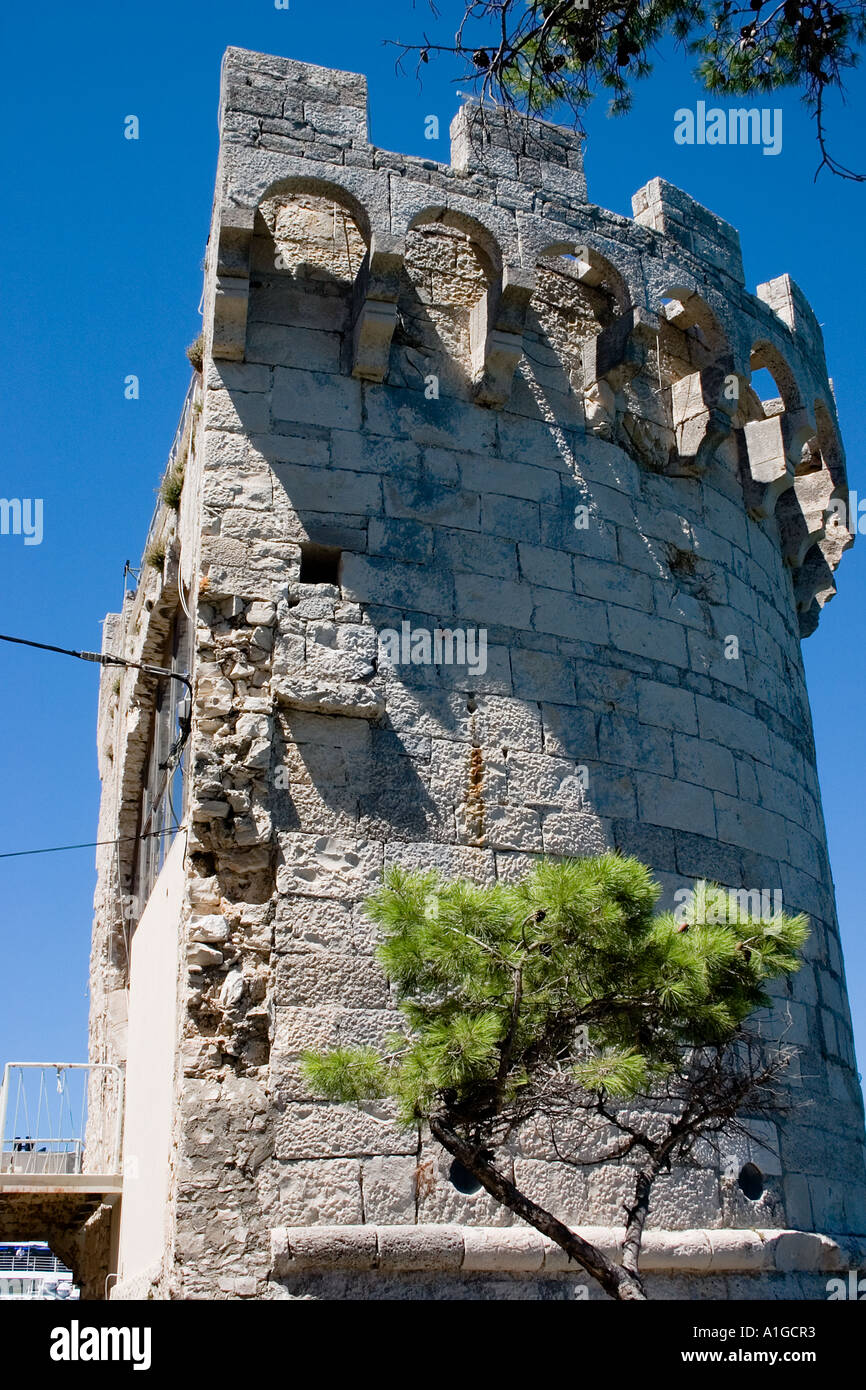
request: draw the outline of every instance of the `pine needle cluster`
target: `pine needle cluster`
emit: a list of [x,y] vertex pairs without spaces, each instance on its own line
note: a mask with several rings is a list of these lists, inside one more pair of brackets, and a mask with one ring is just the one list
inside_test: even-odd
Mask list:
[[634,858],[608,853],[594,857],[540,862],[521,883],[484,886],[394,867],[365,907],[381,933],[377,956],[393,991],[402,1024],[383,1049],[346,1048],[303,1056],[304,1074],[313,1092],[334,1101],[355,1102],[393,1096],[402,1124],[413,1127],[435,1115],[474,1132],[499,1121],[515,1124],[572,1094],[592,1092],[621,1099],[648,1093],[682,1070],[684,1058],[700,1049],[727,1047],[753,1012],[770,1006],[767,985],[797,970],[809,927],[804,916],[777,915],[773,920],[695,921],[686,927],[671,914],[654,911],[661,890],[646,867]]

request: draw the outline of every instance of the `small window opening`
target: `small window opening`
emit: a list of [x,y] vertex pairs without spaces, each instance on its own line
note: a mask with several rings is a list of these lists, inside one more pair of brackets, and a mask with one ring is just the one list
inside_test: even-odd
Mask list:
[[738,1185],[746,1198],[752,1201],[757,1201],[763,1193],[764,1189],[763,1177],[759,1168],[755,1164],[748,1162],[741,1168],[738,1178]]
[[339,585],[339,573],[342,551],[337,548],[308,543],[301,546],[300,583],[315,584]]

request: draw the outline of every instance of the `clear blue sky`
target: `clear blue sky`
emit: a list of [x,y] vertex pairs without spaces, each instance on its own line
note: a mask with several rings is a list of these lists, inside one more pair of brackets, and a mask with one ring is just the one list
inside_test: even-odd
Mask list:
[[[223,49],[232,44],[368,74],[372,139],[385,148],[448,160],[447,126],[459,103],[447,64],[430,64],[420,91],[410,65],[401,79],[383,39],[452,32],[458,5],[444,0],[438,25],[421,1],[397,0],[387,7],[291,0],[290,11],[276,11],[272,0],[152,0],[136,6],[90,0],[83,7],[47,0],[5,15],[0,36],[6,57],[0,96],[0,149],[3,379],[0,495],[44,498],[44,541],[38,547],[0,536],[0,630],[75,648],[99,648],[102,617],[121,603],[123,562],[137,562],[188,379],[184,347],[195,336],[216,159],[219,66]],[[769,99],[784,110],[783,150],[773,158],[756,148],[684,147],[673,143],[673,111],[700,98],[687,61],[667,53],[639,92],[632,115],[612,121],[600,101],[588,117],[587,173],[592,201],[629,216],[631,193],[656,174],[667,178],[740,229],[749,287],[788,271],[802,286],[823,324],[854,487],[866,494],[863,457],[866,411],[862,385],[864,206],[866,187],[813,175],[818,159],[812,128],[794,94]],[[0,644],[0,851],[95,840],[99,793],[95,756],[97,667]],[[85,1060],[93,850],[0,861],[0,1060]],[[866,1058],[866,961],[859,879],[866,838],[866,730],[861,712],[866,688],[865,542],[843,559],[839,593],[805,647],[823,792],[861,1066]],[[835,154],[849,165],[865,161],[866,81],[855,78],[848,107],[831,109]],[[444,138],[437,144],[424,140],[424,116],[438,113]],[[141,400],[125,402],[122,383],[129,372],[141,376]],[[123,118],[132,113],[141,119],[140,142],[123,139]]]

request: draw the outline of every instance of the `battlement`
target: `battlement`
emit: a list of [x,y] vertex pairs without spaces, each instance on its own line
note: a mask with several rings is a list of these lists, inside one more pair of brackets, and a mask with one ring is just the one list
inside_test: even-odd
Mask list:
[[733,227],[700,205],[687,194],[660,178],[655,178],[633,196],[632,204],[635,220],[638,224],[652,228],[690,252],[698,261],[705,261],[716,270],[729,275],[740,287],[745,284],[739,235]]
[[[633,222],[588,203],[579,134],[505,109],[466,103],[451,123],[451,164],[396,155],[369,144],[365,78],[230,48],[223,64],[220,119],[222,143],[205,318],[213,358],[241,361],[246,353],[250,275],[293,269],[278,229],[289,224],[279,209],[270,217],[272,248],[261,247],[251,271],[256,222],[266,206],[316,198],[340,210],[342,235],[356,237],[357,260],[349,258],[352,286],[350,375],[375,383],[398,375],[402,288],[423,233],[448,227],[477,263],[468,278],[435,279],[438,319],[453,318],[452,329],[423,344],[440,396],[468,399],[487,408],[513,407],[532,370],[528,341],[539,334],[557,346],[560,382],[552,404],[558,424],[616,443],[643,467],[675,476],[698,476],[720,450],[742,476],[744,506],[751,515],[777,519],[785,559],[796,571],[796,603],[804,636],[814,629],[820,608],[835,591],[832,572],[855,533],[841,522],[848,501],[845,467],[819,325],[800,290],[785,276],[747,292],[737,230],[664,180],[653,178],[633,197]],[[774,375],[781,407],[760,400],[750,386],[751,372],[761,367]],[[305,234],[299,223],[290,242],[297,255]]]

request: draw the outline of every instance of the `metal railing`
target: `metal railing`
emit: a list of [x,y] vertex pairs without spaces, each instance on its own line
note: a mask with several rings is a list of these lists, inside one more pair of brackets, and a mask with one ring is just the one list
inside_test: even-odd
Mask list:
[[45,1242],[0,1242],[0,1277],[11,1276],[44,1276],[71,1277],[71,1273]]
[[11,1174],[64,1175],[82,1173],[89,1087],[92,1073],[115,1074],[117,1090],[114,1100],[116,1111],[108,1164],[102,1171],[114,1174],[120,1172],[120,1149],[123,1119],[123,1069],[113,1064],[59,1063],[9,1063],[5,1066],[0,1094],[0,1176]]

